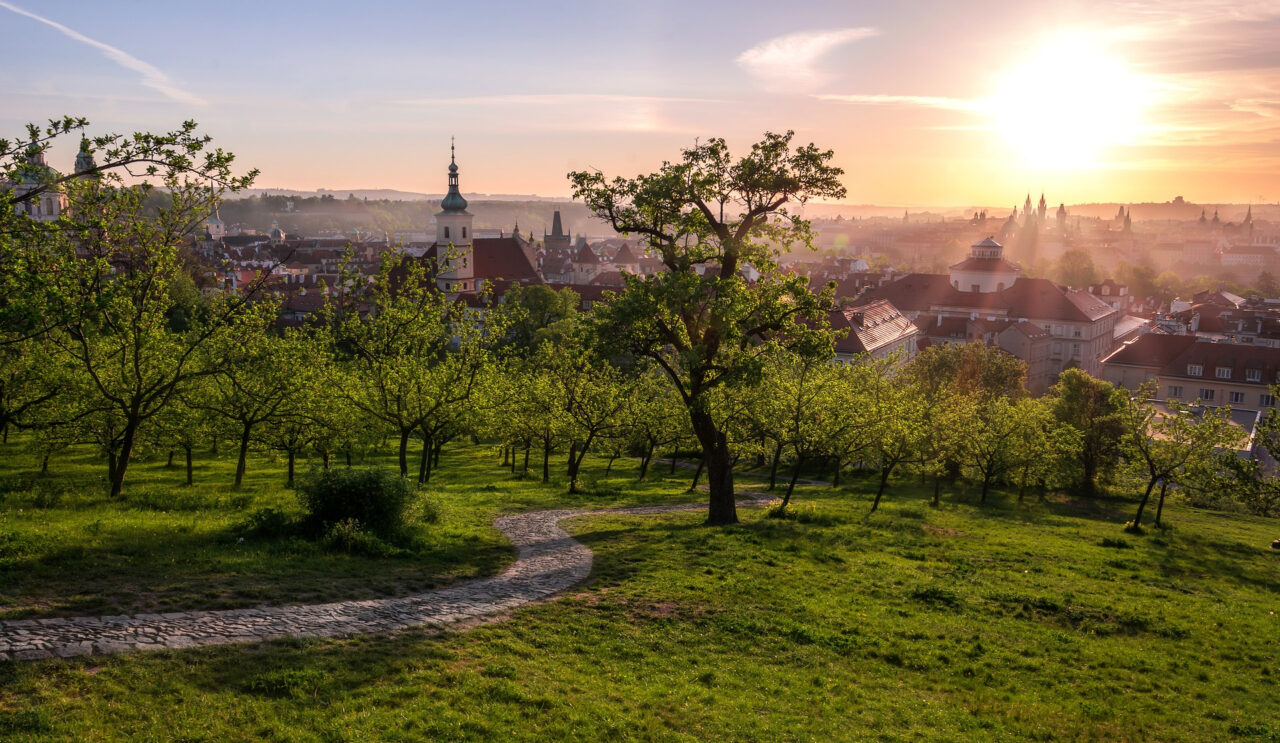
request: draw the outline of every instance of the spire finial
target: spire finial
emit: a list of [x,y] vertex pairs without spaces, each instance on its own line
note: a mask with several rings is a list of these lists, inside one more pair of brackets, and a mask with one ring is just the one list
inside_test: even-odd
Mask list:
[[454,136],[451,136],[451,163],[456,163],[455,156],[455,145],[454,140],[455,140]]

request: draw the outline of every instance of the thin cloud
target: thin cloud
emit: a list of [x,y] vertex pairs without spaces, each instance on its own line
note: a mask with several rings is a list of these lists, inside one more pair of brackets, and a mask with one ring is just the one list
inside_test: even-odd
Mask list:
[[839,46],[879,35],[879,29],[867,27],[853,27],[831,30],[797,32],[767,40],[741,53],[736,60],[739,65],[753,75],[771,87],[810,89],[825,81],[828,77],[817,68],[818,61],[825,55]]
[[118,48],[91,38],[57,22],[31,12],[3,0],[0,0],[0,7],[47,25],[70,38],[99,50],[104,56],[125,68],[142,75],[142,84],[159,92],[174,101],[191,105],[206,105],[206,100],[173,86],[166,75],[154,66],[137,58]]
[[947,97],[875,94],[821,94],[814,97],[820,100],[851,104],[872,105],[904,105],[946,110],[959,110],[970,111],[980,109],[982,101],[968,99]]
[[488,96],[443,97],[430,97],[398,100],[394,102],[403,105],[471,105],[475,106],[498,105],[554,105],[597,104],[712,103],[724,103],[722,99],[704,98],[694,98],[605,94],[501,94]]

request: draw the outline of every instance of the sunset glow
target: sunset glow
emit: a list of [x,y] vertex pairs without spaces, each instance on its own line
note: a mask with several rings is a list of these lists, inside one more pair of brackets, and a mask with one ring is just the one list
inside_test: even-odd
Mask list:
[[1108,53],[1103,46],[1081,33],[1061,34],[1045,40],[1031,59],[1021,60],[998,78],[998,91],[986,108],[997,136],[1016,150],[1028,166],[1049,169],[1083,169],[1104,167],[1115,147],[1134,143],[1142,133],[1144,106],[1150,84],[1131,70],[1125,61]]
[[[370,11],[322,2],[306,15],[282,4],[148,5],[165,33],[141,34],[103,4],[77,0],[47,6],[2,0],[0,41],[23,62],[22,71],[0,71],[0,123],[9,134],[51,116],[82,114],[104,131],[150,130],[194,118],[247,165],[261,169],[264,188],[383,188],[432,193],[450,135],[468,158],[470,187],[481,193],[568,196],[565,172],[582,167],[633,173],[649,170],[675,149],[715,135],[744,146],[765,131],[795,129],[798,137],[835,151],[853,203],[922,205],[1006,204],[1029,189],[1046,189],[1067,202],[1167,200],[1178,194],[1201,201],[1280,201],[1280,4],[1258,3],[1225,8],[1213,0],[1098,2],[1035,8],[1005,0],[896,6],[815,0],[780,18],[766,3],[681,3],[659,0],[641,5],[570,3],[552,14],[502,0],[441,6],[383,1]],[[316,39],[352,39],[355,56],[320,53]],[[227,53],[226,38],[245,48],[271,49],[267,57]],[[192,44],[177,41],[193,34],[209,41]]]

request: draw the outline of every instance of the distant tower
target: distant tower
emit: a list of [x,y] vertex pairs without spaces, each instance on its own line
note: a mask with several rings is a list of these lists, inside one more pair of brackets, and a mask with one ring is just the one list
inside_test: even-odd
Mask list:
[[1125,214],[1123,222],[1123,231],[1126,233],[1130,233],[1132,230],[1131,210],[1127,210]]
[[1242,224],[1248,228],[1250,245],[1253,243],[1254,233],[1254,226],[1252,216],[1252,210],[1251,205],[1249,205],[1246,216]]
[[1206,212],[1203,208],[1199,220],[1199,224],[1203,226],[1207,224],[1208,220],[1206,214]]
[[75,160],[75,173],[78,175],[89,174],[96,169],[97,166],[91,150],[91,145],[88,138],[82,138],[80,144],[80,148]]
[[437,259],[440,263],[436,285],[443,291],[472,291],[474,287],[474,276],[472,238],[473,215],[466,211],[467,201],[461,196],[454,147],[451,141],[451,160],[448,170],[448,192],[441,202],[441,211],[436,214],[437,233],[435,242]]
[[1216,208],[1214,215],[1212,219],[1212,225],[1217,226],[1220,224],[1220,220],[1218,211]]
[[44,149],[38,141],[33,140],[28,147],[26,161],[13,170],[15,180],[5,184],[0,184],[0,188],[11,189],[16,196],[23,196],[39,190],[30,200],[16,205],[16,211],[38,221],[56,221],[67,206],[66,196],[57,185],[48,185],[60,176],[45,161]]
[[1059,232],[1065,234],[1066,230],[1067,214],[1064,203],[1060,203],[1056,213],[1056,221]]
[[1038,221],[1043,224],[1047,213],[1047,205],[1043,191],[1039,200],[1037,212],[1038,216]]
[[1024,217],[1028,215],[1032,212],[1033,206],[1032,201],[1030,197],[1030,193],[1028,192],[1024,203],[1023,208]]
[[903,224],[907,224],[909,221],[909,215],[907,210],[904,210],[903,220]]
[[548,250],[566,250],[570,247],[571,241],[571,235],[563,230],[561,215],[560,210],[555,210],[553,216],[552,232],[548,235],[544,229],[544,247]]

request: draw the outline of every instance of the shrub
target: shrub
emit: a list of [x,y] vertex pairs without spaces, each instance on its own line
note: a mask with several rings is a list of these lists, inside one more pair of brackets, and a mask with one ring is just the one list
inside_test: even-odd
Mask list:
[[270,539],[274,539],[289,536],[295,532],[296,524],[291,517],[279,509],[269,507],[256,510],[250,513],[245,522],[241,525],[240,530],[253,536]]
[[407,511],[416,496],[416,488],[410,482],[389,471],[376,469],[362,470],[337,468],[316,473],[304,480],[298,493],[303,505],[307,512],[309,525],[315,533],[326,534],[331,526],[344,521],[354,521],[363,530],[384,538],[395,537],[404,529]]
[[323,546],[328,550],[344,552],[348,554],[372,557],[380,557],[388,555],[391,551],[390,547],[376,536],[364,530],[357,519],[346,519],[329,525],[322,539]]

